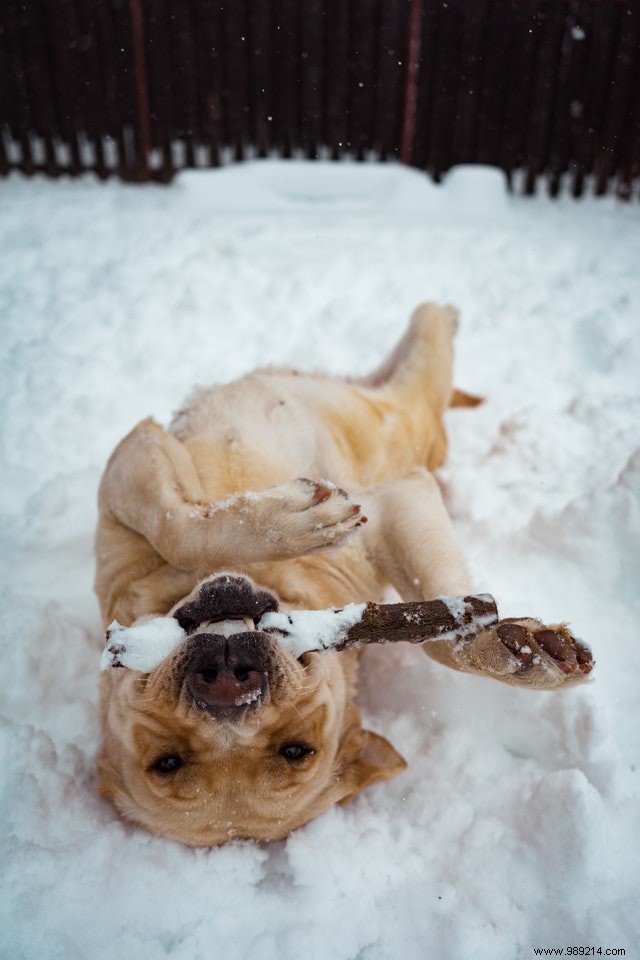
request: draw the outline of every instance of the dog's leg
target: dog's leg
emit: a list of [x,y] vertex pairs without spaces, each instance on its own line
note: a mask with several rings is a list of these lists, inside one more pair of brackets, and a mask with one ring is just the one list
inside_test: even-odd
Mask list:
[[[457,543],[436,482],[428,472],[417,468],[404,478],[378,487],[364,495],[362,500],[370,522],[364,533],[367,553],[379,575],[383,575],[399,592],[403,600],[428,600],[440,596],[463,596],[473,593],[465,563]],[[425,652],[438,661],[457,670],[485,675],[512,684],[548,690],[586,680],[592,664],[589,652],[563,625],[548,626],[529,618],[504,620],[466,640],[429,641],[422,646]]]
[[116,523],[142,536],[166,562],[181,570],[193,571],[202,576],[217,568],[259,561],[279,560],[306,554],[325,547],[338,545],[362,523],[360,508],[344,491],[328,483],[299,478],[256,492],[243,492],[217,502],[208,502],[187,449],[151,419],[140,423],[117,448],[107,467],[100,489],[101,527]]
[[413,462],[434,469],[442,464],[446,456],[447,444],[442,415],[452,400],[453,338],[457,329],[458,312],[453,306],[441,306],[432,302],[421,305],[414,311],[407,331],[392,353],[379,369],[361,383],[376,389],[386,401],[399,408],[403,423],[409,427],[407,439],[410,444]]
[[404,477],[381,485],[363,494],[361,499],[369,520],[364,536],[368,555],[379,575],[392,584],[405,601],[433,599],[441,595],[464,595],[472,592],[468,571],[434,477],[426,469],[417,467]]
[[459,313],[452,305],[440,305],[433,302],[426,302],[417,307],[412,314],[407,330],[393,351],[378,369],[361,382],[371,387],[383,387],[392,383],[396,389],[420,390],[429,380],[440,393],[439,401],[442,409],[446,407],[451,397],[451,380],[453,353],[452,340],[457,330]]

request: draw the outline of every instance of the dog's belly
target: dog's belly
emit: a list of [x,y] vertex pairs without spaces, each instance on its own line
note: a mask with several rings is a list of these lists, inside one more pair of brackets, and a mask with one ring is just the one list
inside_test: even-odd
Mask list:
[[255,375],[234,383],[196,392],[187,406],[176,415],[169,429],[184,445],[191,455],[206,495],[213,500],[246,490],[261,490],[296,476],[310,475],[317,466],[319,448],[328,446],[318,436],[323,426],[314,422],[304,404],[263,382]]
[[207,496],[213,500],[241,491],[262,489],[298,476],[330,480],[351,490],[375,484],[405,473],[415,462],[415,445],[408,441],[406,422],[400,423],[393,405],[352,384],[314,377],[259,373],[230,384],[197,391],[175,418],[169,430],[188,448]]
[[[265,373],[252,375],[238,382],[196,392],[188,406],[177,415],[170,429],[189,451],[207,497],[214,501],[242,491],[260,491],[298,476],[329,480],[350,490],[357,497],[357,490],[369,480],[371,460],[381,457],[375,446],[381,417],[355,387],[337,381],[331,394],[326,393],[327,379],[321,380],[322,390],[315,378]],[[242,571],[276,592],[285,606],[306,608],[312,600],[314,606],[337,606],[355,599],[379,599],[384,586],[379,582],[359,537],[338,549],[271,563],[245,563]],[[354,456],[358,436],[362,457]]]

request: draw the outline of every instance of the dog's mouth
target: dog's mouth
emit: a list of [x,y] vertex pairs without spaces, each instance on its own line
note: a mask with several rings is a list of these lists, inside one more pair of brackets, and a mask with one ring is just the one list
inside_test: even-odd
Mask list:
[[247,632],[252,632],[256,630],[256,623],[254,619],[248,616],[242,617],[230,617],[218,620],[208,620],[199,625],[197,629],[197,633],[210,633],[227,638],[239,634]]

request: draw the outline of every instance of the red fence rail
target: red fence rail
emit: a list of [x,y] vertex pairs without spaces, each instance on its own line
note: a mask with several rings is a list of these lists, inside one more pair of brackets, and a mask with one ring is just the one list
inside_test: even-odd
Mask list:
[[578,197],[586,188],[629,196],[640,181],[640,0],[3,0],[0,12],[0,175],[12,170],[56,176],[94,171],[99,177],[118,176],[126,180],[169,180],[177,170],[269,155],[398,160],[428,171],[436,180],[457,163],[486,163],[521,176],[524,189],[531,193],[542,178],[553,195],[564,186]]

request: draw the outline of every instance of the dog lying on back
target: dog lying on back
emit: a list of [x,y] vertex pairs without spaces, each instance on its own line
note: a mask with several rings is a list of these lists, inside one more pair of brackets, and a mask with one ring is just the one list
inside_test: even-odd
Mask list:
[[[365,787],[398,775],[407,764],[386,739],[363,728],[354,700],[358,652],[292,654],[275,637],[254,628],[266,610],[321,609],[381,598],[390,585],[407,601],[470,594],[469,577],[432,473],[445,460],[447,445],[442,415],[450,404],[473,404],[473,399],[452,390],[452,342],[458,315],[453,308],[427,304],[417,310],[404,337],[379,371],[361,382],[262,370],[230,384],[197,391],[166,431],[150,418],[142,422],[118,445],[107,466],[99,491],[96,589],[105,626],[115,619],[125,625],[169,614],[185,627],[185,639],[149,672],[129,669],[105,671],[101,683],[103,745],[98,761],[100,788],[124,817],[154,833],[195,846],[217,845],[234,838],[278,840],[335,804],[346,802]],[[540,626],[532,646],[517,640],[529,621],[509,621],[460,645],[445,639],[424,645],[425,652],[449,667],[545,690],[581,681],[589,671],[587,654],[558,628]]]

